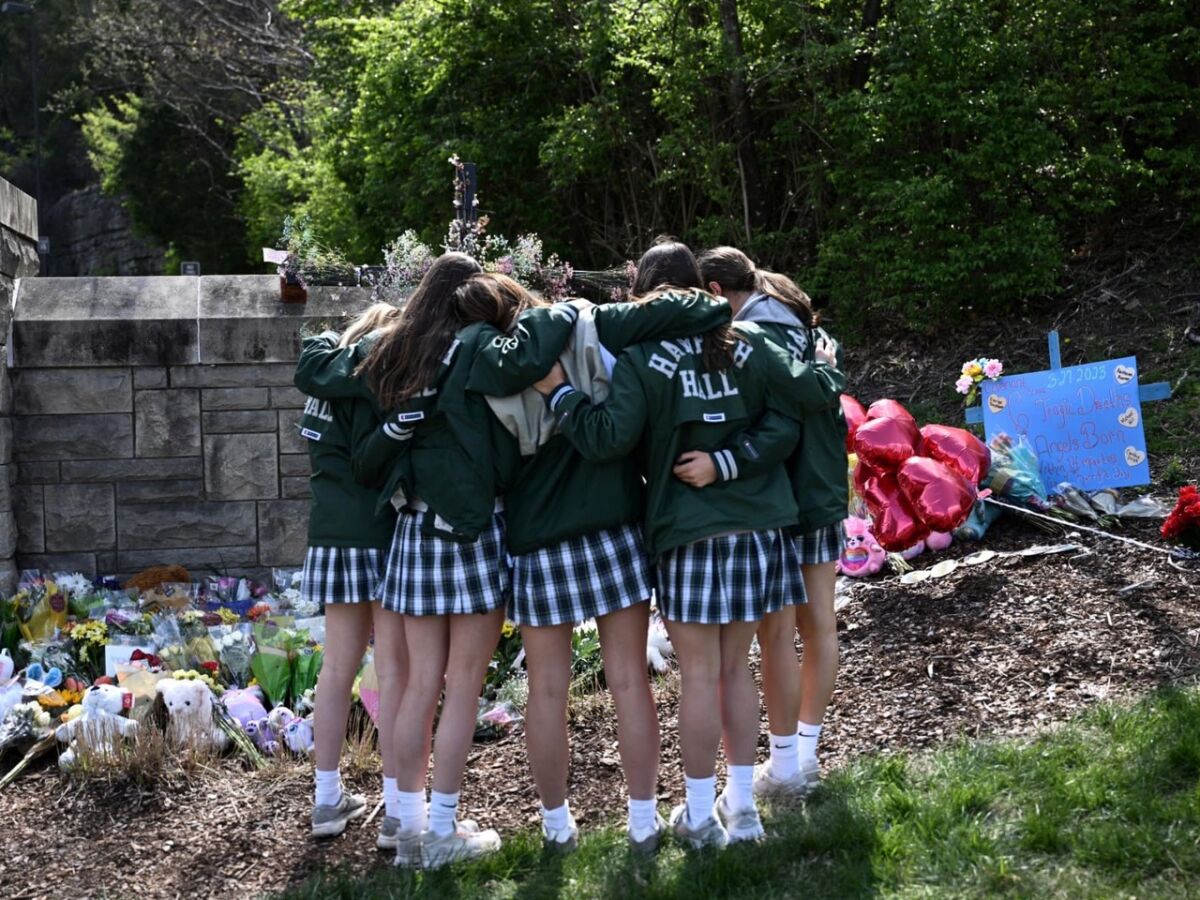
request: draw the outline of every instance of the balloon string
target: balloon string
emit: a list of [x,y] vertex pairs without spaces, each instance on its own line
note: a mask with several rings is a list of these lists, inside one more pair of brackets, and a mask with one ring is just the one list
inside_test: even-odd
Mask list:
[[1018,512],[1030,516],[1046,520],[1061,526],[1066,526],[1139,547],[1170,556],[1175,551],[1142,542],[1134,539],[1112,534],[1103,530],[1072,522],[1067,521],[1059,517],[1043,514],[1024,507],[1003,502],[989,496],[982,499],[986,502],[1002,508]]

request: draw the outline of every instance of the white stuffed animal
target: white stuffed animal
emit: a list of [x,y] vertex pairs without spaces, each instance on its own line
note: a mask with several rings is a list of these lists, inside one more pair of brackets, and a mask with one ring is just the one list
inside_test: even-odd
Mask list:
[[105,684],[88,687],[82,699],[83,713],[57,728],[56,733],[57,740],[70,744],[59,758],[60,768],[67,769],[73,767],[77,760],[78,741],[95,753],[107,756],[112,752],[119,738],[132,736],[137,731],[138,723],[123,716],[123,711],[131,707],[133,695],[122,690],[118,686]]
[[650,667],[660,674],[665,673],[671,665],[669,661],[674,655],[674,650],[663,621],[656,614],[650,623],[647,635],[647,662]]
[[169,717],[167,732],[168,742],[177,747],[211,748],[220,751],[228,747],[229,737],[217,724],[214,718],[213,696],[210,688],[201,681],[168,678],[158,681],[156,689],[157,694],[163,698]]

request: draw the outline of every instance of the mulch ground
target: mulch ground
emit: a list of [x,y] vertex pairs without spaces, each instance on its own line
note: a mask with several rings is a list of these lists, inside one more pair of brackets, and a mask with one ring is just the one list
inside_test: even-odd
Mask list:
[[[1016,520],[1001,520],[988,536],[987,548],[1001,550],[1069,540],[1081,550],[1054,556],[999,558],[977,567],[962,567],[943,579],[905,587],[895,577],[852,584],[838,626],[844,666],[822,740],[823,765],[834,768],[861,754],[931,748],[957,738],[1021,733],[1062,720],[1099,701],[1140,694],[1162,683],[1191,679],[1200,669],[1200,570],[1179,571],[1158,554],[1084,535],[1049,536]],[[0,792],[0,896],[22,898],[255,896],[291,885],[317,871],[342,864],[359,870],[388,863],[373,847],[376,822],[328,843],[314,844],[307,835],[312,770],[294,761],[251,773],[229,759],[137,782],[68,781],[46,762]],[[573,704],[571,802],[584,827],[622,819],[624,795],[608,698],[603,693]],[[537,807],[519,736],[477,745],[463,789],[464,814],[506,831],[537,822]],[[683,798],[675,718],[676,681],[669,676],[657,685],[664,743],[660,801],[665,805]],[[352,767],[351,782],[375,801],[381,790],[370,759]],[[919,566],[965,555],[976,547],[964,545],[918,559]],[[1139,524],[1122,533],[1153,541],[1153,527]]]

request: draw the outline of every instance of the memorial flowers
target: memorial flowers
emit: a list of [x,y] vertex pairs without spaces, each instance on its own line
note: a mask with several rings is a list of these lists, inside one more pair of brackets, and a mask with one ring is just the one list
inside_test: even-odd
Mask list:
[[960,377],[955,384],[955,388],[958,393],[965,395],[964,406],[971,406],[978,400],[981,386],[984,380],[996,381],[1003,373],[1003,363],[997,358],[981,358],[969,360],[963,364]]
[[1180,489],[1179,496],[1176,505],[1162,526],[1161,533],[1164,538],[1194,551],[1200,551],[1200,493],[1195,485],[1187,485]]

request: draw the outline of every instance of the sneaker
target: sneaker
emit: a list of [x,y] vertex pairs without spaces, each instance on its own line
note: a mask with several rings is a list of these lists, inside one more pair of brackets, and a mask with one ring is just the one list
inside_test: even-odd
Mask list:
[[342,795],[338,803],[333,805],[314,805],[311,818],[311,835],[315,838],[328,838],[335,837],[343,833],[349,822],[362,816],[366,811],[366,801],[364,797],[343,791]]
[[655,829],[642,839],[634,839],[632,832],[628,834],[630,849],[633,854],[640,856],[653,856],[658,852],[661,840],[667,829],[667,823],[661,815],[655,814]]
[[801,774],[806,778],[809,793],[815,790],[820,784],[820,770],[818,760],[815,757],[801,760]]
[[686,804],[680,804],[673,809],[670,817],[669,824],[676,838],[695,849],[710,847],[722,849],[728,845],[730,838],[725,828],[715,816],[710,816],[697,826],[693,826],[687,817]]
[[730,808],[726,792],[722,792],[715,806],[715,815],[727,831],[729,842],[756,841],[765,838],[765,832],[757,808],[752,805],[748,808],[735,811]]
[[548,830],[544,822],[542,829],[544,846],[551,851],[563,854],[571,853],[577,848],[579,832],[574,817],[569,815],[567,827],[552,832]]
[[[385,820],[385,828],[387,821],[396,823],[391,837],[395,854],[393,864],[398,867],[414,869],[422,867],[422,832],[410,831],[404,831],[399,826],[399,819]],[[376,845],[385,850],[384,842],[387,838],[382,829]]]
[[501,840],[497,832],[492,829],[481,831],[475,823],[468,820],[456,823],[456,829],[447,835],[440,835],[428,829],[422,832],[420,840],[420,855],[422,869],[436,869],[453,862],[481,857],[499,850],[501,846]]
[[811,790],[806,773],[802,770],[790,778],[778,778],[771,771],[769,762],[756,766],[754,777],[753,792],[755,798],[769,802],[775,805],[788,805],[797,804],[803,800]]

